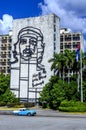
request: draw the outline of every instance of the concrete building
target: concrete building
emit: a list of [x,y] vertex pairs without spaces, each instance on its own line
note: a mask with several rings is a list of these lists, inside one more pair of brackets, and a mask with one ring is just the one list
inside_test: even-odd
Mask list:
[[12,49],[11,68],[11,77],[10,88],[19,99],[25,101],[30,102],[34,101],[37,102],[38,98],[39,98],[39,94],[42,90],[44,85],[49,81],[49,79],[53,73],[50,68],[51,66],[51,64],[47,61],[53,57],[54,52],[59,53],[60,51],[60,44],[59,21],[60,23],[59,17],[53,14],[51,14],[49,15],[43,16],[30,18],[20,19],[15,19],[13,22],[13,30],[12,45]]
[[60,28],[60,52],[64,52],[65,49],[71,50],[71,51],[75,50],[76,51],[79,44],[80,42],[81,46],[81,48],[84,52],[84,43],[83,36],[81,32],[72,32],[66,28],[62,28],[61,30]]
[[11,46],[12,40],[12,36],[10,33],[6,35],[0,35],[0,75],[1,73],[6,74],[10,74],[10,67],[11,53]]

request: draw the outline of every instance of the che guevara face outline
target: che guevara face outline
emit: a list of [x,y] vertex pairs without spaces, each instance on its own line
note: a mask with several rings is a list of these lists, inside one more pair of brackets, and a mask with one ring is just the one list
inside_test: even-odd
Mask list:
[[34,27],[28,26],[26,27],[21,29],[18,34],[17,37],[18,39],[16,43],[14,43],[14,50],[11,52],[13,52],[13,56],[15,60],[12,62],[10,63],[12,64],[18,62],[18,56],[21,56],[19,57],[25,60],[28,60],[32,58],[36,52],[37,50],[37,62],[39,65],[42,61],[43,56],[44,52],[45,44],[43,41],[43,35],[40,29]]
[[20,55],[22,59],[27,60],[29,60],[34,54],[36,50],[37,46],[37,42],[38,42],[36,37],[34,37],[27,35],[29,36],[25,35],[27,36],[20,37],[19,48]]

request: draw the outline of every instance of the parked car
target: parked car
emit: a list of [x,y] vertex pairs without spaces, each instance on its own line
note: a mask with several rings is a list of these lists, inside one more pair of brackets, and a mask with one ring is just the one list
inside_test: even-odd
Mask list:
[[12,114],[17,115],[24,115],[27,116],[25,115],[29,116],[28,115],[32,116],[36,115],[36,111],[35,110],[31,110],[26,108],[21,108],[12,112],[14,113]]

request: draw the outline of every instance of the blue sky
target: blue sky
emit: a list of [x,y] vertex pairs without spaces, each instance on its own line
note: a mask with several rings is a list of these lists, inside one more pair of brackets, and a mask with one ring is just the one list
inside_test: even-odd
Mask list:
[[19,18],[31,17],[40,15],[41,11],[41,9],[38,4],[39,3],[44,1],[42,0],[1,0],[0,3],[0,20],[2,18],[3,14],[7,14],[11,15],[14,19]]
[[[0,34],[2,34],[7,33],[10,28],[12,28],[12,20],[15,19],[23,18],[32,17],[43,15],[49,14],[50,13],[54,13],[60,17],[60,26],[61,28],[64,27],[68,28],[73,31],[75,31],[82,32],[86,38],[86,0],[53,0],[1,0],[0,3]],[[85,44],[86,46],[86,43]]]

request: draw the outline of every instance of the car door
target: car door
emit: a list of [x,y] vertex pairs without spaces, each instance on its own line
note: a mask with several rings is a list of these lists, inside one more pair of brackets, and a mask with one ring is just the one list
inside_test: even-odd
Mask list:
[[22,110],[19,111],[19,115],[24,115],[25,112],[23,108]]

